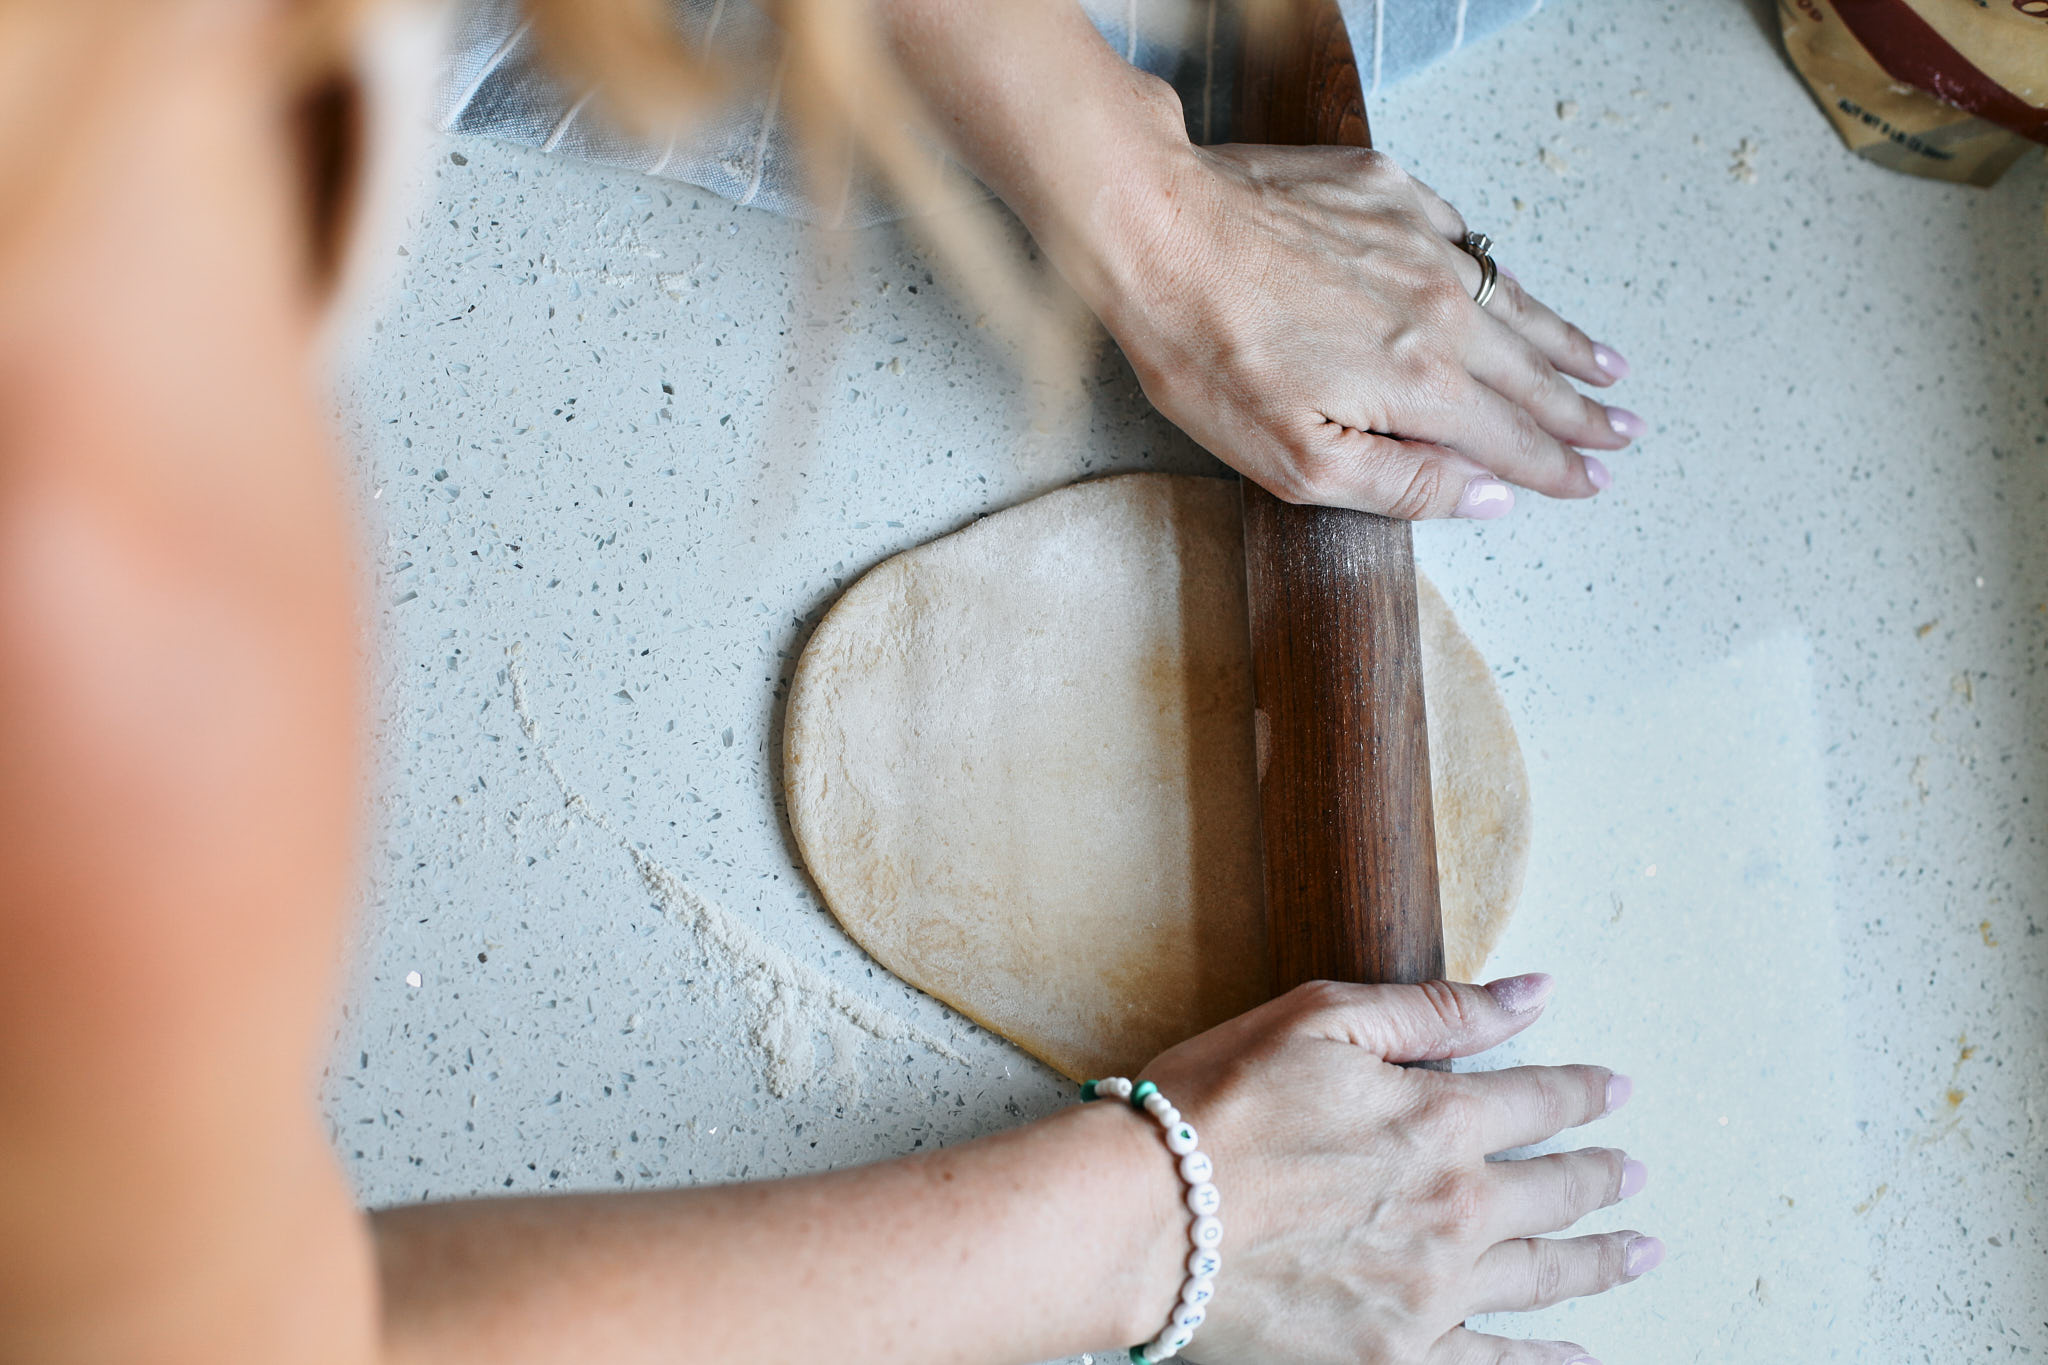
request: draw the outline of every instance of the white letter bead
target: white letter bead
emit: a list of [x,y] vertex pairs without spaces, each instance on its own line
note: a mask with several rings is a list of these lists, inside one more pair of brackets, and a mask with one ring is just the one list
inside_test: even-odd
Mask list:
[[1194,1151],[1198,1145],[1198,1137],[1191,1125],[1181,1123],[1166,1129],[1166,1141],[1170,1151],[1177,1155],[1184,1155]]
[[[1216,1282],[1213,1277],[1195,1274],[1184,1285],[1181,1297],[1183,1303],[1199,1307],[1205,1306],[1208,1301],[1213,1298]],[[1198,1256],[1207,1255],[1214,1261],[1213,1253],[1197,1253]],[[1193,1266],[1191,1257],[1191,1271]]]
[[1156,1117],[1172,1107],[1166,1097],[1155,1091],[1146,1097],[1143,1103],[1146,1111]]
[[1158,1365],[1178,1353],[1169,1344],[1168,1334],[1163,1334],[1143,1347],[1145,1359],[1153,1365]]
[[1191,1333],[1200,1327],[1206,1319],[1206,1311],[1198,1306],[1183,1303],[1173,1312],[1172,1321],[1174,1327]]
[[1184,1181],[1190,1185],[1198,1185],[1210,1181],[1214,1173],[1213,1161],[1204,1153],[1196,1151],[1183,1155],[1179,1164],[1179,1171]]
[[[1147,1359],[1158,1360],[1177,1354],[1192,1342],[1195,1333],[1190,1329],[1178,1326],[1171,1326],[1160,1334],[1146,1350]],[[1160,1349],[1164,1351],[1164,1355],[1159,1354]]]
[[1198,1215],[1216,1214],[1220,1206],[1220,1193],[1213,1183],[1203,1182],[1190,1187],[1186,1195],[1186,1204],[1190,1211]]
[[1213,1280],[1220,1273],[1221,1261],[1220,1253],[1211,1248],[1198,1248],[1191,1253],[1186,1263],[1190,1276],[1197,1280]]
[[1203,1249],[1212,1249],[1219,1245],[1223,1230],[1219,1219],[1213,1215],[1203,1215],[1196,1218],[1190,1230],[1191,1241],[1195,1247]]

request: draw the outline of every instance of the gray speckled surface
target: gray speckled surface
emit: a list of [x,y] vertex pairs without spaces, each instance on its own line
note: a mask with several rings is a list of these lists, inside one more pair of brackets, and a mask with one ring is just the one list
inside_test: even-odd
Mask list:
[[[1671,1241],[1669,1265],[1630,1291],[1555,1311],[1531,1329],[1576,1336],[1607,1360],[2000,1360],[2048,1352],[2043,1252],[2044,839],[2048,524],[2044,176],[2032,161],[1988,195],[1897,178],[1848,158],[1779,59],[1760,3],[1559,4],[1374,108],[1378,139],[1495,234],[1517,274],[1636,362],[1617,398],[1654,425],[1596,504],[1524,504],[1506,523],[1424,527],[1418,552],[1494,665],[1523,734],[1539,808],[1529,890],[1494,969],[1550,968],[1564,980],[1549,1019],[1516,1055],[1607,1060],[1636,1074],[1638,1099],[1602,1133],[1652,1166],[1629,1219]],[[735,1179],[862,1160],[986,1131],[1064,1102],[1055,1077],[876,970],[832,926],[796,867],[775,803],[779,699],[808,623],[865,566],[972,518],[1093,471],[1215,466],[1150,412],[1114,352],[1100,355],[1073,431],[1032,431],[1017,381],[911,250],[885,231],[860,239],[845,270],[825,269],[798,228],[688,192],[485,143],[441,145],[392,295],[349,366],[339,405],[360,461],[376,664],[377,797],[367,843],[364,942],[324,1091],[338,1145],[366,1199]],[[967,1068],[912,1045],[864,1047],[859,1101],[831,1082],[778,1098],[734,1021],[742,987],[659,910],[620,838],[845,987],[959,1043]],[[507,666],[516,644],[540,745],[516,721]],[[540,747],[616,835],[563,804]]]

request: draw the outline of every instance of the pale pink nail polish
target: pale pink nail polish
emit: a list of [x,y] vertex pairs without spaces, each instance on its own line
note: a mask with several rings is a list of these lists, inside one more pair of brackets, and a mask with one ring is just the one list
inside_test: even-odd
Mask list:
[[1619,1198],[1624,1199],[1631,1198],[1646,1188],[1648,1176],[1647,1168],[1642,1162],[1632,1159],[1624,1160],[1619,1188]]
[[1665,1244],[1655,1237],[1643,1236],[1634,1239],[1627,1246],[1624,1253],[1624,1273],[1631,1279],[1648,1273],[1662,1264],[1666,1253]]
[[1596,344],[1593,349],[1593,357],[1596,365],[1603,371],[1617,380],[1625,379],[1631,371],[1631,365],[1620,353],[1603,344]]
[[1603,491],[1611,485],[1613,476],[1603,461],[1591,455],[1583,455],[1582,458],[1587,476],[1597,490]]
[[1647,434],[1648,430],[1647,423],[1637,413],[1618,407],[1608,406],[1606,412],[1610,427],[1618,435],[1632,441],[1638,439]]
[[1551,995],[1555,985],[1554,977],[1544,973],[1530,973],[1486,983],[1484,988],[1501,1008],[1513,1014],[1528,1013],[1541,1007]]
[[1611,1114],[1628,1103],[1633,1093],[1633,1084],[1631,1078],[1624,1074],[1616,1073],[1611,1075],[1607,1083],[1605,1095],[1606,1107],[1603,1112]]
[[1502,517],[1512,510],[1515,502],[1513,490],[1507,484],[1496,478],[1481,476],[1468,482],[1454,512],[1455,517],[1488,520]]

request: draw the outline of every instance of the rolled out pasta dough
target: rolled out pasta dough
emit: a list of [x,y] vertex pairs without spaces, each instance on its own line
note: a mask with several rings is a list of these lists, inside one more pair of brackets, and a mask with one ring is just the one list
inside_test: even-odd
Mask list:
[[[1233,480],[1135,473],[1067,487],[881,563],[849,589],[819,625],[800,660],[787,710],[784,772],[791,823],[806,863],[839,922],[884,966],[1071,1076],[1128,1073],[1165,1048],[1262,1001],[1266,977],[1248,631],[1238,491]],[[1451,976],[1474,977],[1511,914],[1526,862],[1529,813],[1521,751],[1487,666],[1430,583],[1418,580],[1443,914]]]

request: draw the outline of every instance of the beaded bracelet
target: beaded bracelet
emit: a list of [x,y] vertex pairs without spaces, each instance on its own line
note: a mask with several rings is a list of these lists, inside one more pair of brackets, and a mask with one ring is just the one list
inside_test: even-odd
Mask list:
[[1212,1299],[1221,1262],[1217,1249],[1223,1232],[1217,1213],[1220,1202],[1211,1159],[1199,1150],[1196,1132],[1152,1082],[1115,1077],[1083,1083],[1080,1094],[1083,1102],[1106,1098],[1122,1100],[1155,1119],[1161,1126],[1168,1149],[1178,1160],[1178,1172],[1188,1187],[1184,1202],[1193,1216],[1189,1229],[1191,1252],[1186,1263],[1188,1275],[1167,1326],[1151,1342],[1129,1348],[1131,1365],[1158,1365],[1186,1349],[1206,1317],[1206,1305]]

